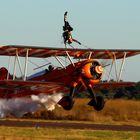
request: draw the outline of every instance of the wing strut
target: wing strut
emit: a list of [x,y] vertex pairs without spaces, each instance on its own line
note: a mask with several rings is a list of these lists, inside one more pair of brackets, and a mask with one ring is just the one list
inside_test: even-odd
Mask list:
[[20,72],[23,78],[23,74],[22,70],[21,65],[18,54],[18,51],[16,49],[16,55],[19,67],[20,71]]
[[91,59],[92,53],[93,52],[89,52],[89,56],[88,59]]
[[9,77],[10,67],[11,60],[11,56],[9,56],[8,64],[8,68],[7,79],[8,81]]
[[115,53],[113,53],[114,55],[115,68],[116,79],[118,79],[117,70],[117,66],[116,59],[117,61]]
[[24,72],[24,79],[22,80],[26,81],[27,73],[28,60],[29,50],[28,48],[26,51],[25,63]]
[[73,66],[75,66],[71,58],[70,57],[69,53],[66,51],[66,53],[68,57],[69,60]]
[[59,62],[62,67],[66,69],[66,68],[61,61],[57,56],[54,56],[58,62]]
[[16,74],[16,68],[17,56],[15,56],[14,63],[13,76],[13,80],[15,80]]
[[[24,72],[23,74],[22,69],[19,57],[18,53],[18,49],[16,49],[14,62],[13,75],[13,80],[15,80],[16,76],[16,72],[17,62],[21,73],[21,75],[24,81],[26,80],[27,74],[27,67],[28,61],[29,49],[26,49],[25,65],[24,66]],[[8,72],[9,70],[10,72],[10,69],[11,57],[9,57],[8,66]],[[7,76],[7,81],[9,79],[9,71],[8,73]]]
[[[14,63],[13,74],[13,78],[11,79],[15,80],[16,76],[16,72],[17,62],[19,67],[19,68],[22,78],[23,76],[23,74],[21,65],[20,60],[18,54],[18,49],[14,50],[16,51],[15,54]],[[8,81],[9,77],[10,67],[11,61],[11,57],[10,55],[8,62],[8,69],[7,78],[6,78]]]
[[113,55],[114,55],[113,58],[110,68],[108,77],[107,81],[109,82],[110,80],[110,76],[112,71],[113,65],[114,65],[116,77],[116,81],[118,81],[118,83],[121,79],[122,72],[123,70],[126,57],[127,53],[125,51],[124,54],[120,68],[119,73],[117,69],[116,56],[114,52]]
[[113,58],[111,65],[108,77],[108,81],[107,79],[108,83],[110,81],[110,77],[112,70],[114,62],[114,60]]
[[120,81],[122,73],[122,72],[124,65],[126,56],[126,52],[124,52],[124,57],[122,61],[122,63],[120,69],[118,80],[119,81]]

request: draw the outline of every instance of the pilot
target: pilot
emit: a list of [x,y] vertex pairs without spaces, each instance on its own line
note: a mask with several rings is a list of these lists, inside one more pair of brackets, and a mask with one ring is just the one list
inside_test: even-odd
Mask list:
[[54,67],[51,65],[49,65],[48,70],[50,71],[54,70]]
[[64,33],[63,31],[64,44],[69,43],[67,44],[71,44],[73,41],[81,45],[81,43],[75,39],[73,37],[72,39],[71,31],[73,31],[73,28],[72,28],[67,20],[67,12],[65,12],[64,17],[64,24],[63,29]]
[[54,67],[51,65],[49,65],[47,70],[46,68],[45,71],[46,73],[50,72],[54,70]]

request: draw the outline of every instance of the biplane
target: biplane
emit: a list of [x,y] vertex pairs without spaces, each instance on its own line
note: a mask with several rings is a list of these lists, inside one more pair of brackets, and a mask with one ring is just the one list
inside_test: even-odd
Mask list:
[[[121,79],[122,72],[125,61],[126,58],[140,54],[140,50],[122,50],[112,49],[108,50],[102,49],[89,49],[67,48],[59,48],[30,46],[14,45],[9,45],[7,46],[0,46],[0,56],[5,56],[9,57],[8,64],[7,68],[2,66],[0,69],[0,99],[6,99],[19,98],[26,97],[31,98],[32,95],[37,95],[42,94],[51,95],[59,93],[63,93],[63,97],[58,100],[57,104],[61,105],[65,110],[69,110],[73,108],[75,94],[82,91],[87,91],[90,95],[91,99],[88,104],[98,111],[103,110],[105,103],[104,97],[94,92],[95,90],[112,88],[116,88],[126,86],[133,86],[136,84],[133,82],[122,82]],[[28,68],[30,65],[30,58],[45,59],[53,58],[60,64],[58,67],[54,67],[50,61],[49,69],[45,68],[45,69],[33,74],[28,75]],[[108,78],[105,83],[103,80],[104,69],[109,66],[104,66],[98,61],[101,59],[107,60],[110,59],[111,61],[110,68],[108,74]],[[116,68],[116,60],[122,60],[121,63],[119,72],[117,74],[116,81],[110,81],[110,75],[114,65]],[[16,70],[17,64],[21,73],[21,77],[16,77]],[[13,57],[14,58],[13,73],[11,73],[11,65],[10,67],[11,61],[9,60]],[[25,59],[23,64],[20,60],[21,57]],[[68,61],[68,64],[64,62]],[[46,67],[46,63],[45,65],[42,67]],[[42,66],[38,66],[39,69]]]

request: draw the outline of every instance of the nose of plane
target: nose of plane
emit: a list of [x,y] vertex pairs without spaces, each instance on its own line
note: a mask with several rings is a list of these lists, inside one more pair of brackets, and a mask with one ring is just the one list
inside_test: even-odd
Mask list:
[[101,65],[97,66],[95,68],[96,73],[101,74],[103,73],[103,69]]

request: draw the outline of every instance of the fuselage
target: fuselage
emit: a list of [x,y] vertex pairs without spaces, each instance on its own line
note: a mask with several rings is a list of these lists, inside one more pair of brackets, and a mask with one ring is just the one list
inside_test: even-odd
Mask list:
[[97,64],[95,65],[100,65],[97,61],[93,60],[85,60],[83,61],[77,62],[73,64],[68,65],[66,68],[58,68],[48,71],[50,70],[45,70],[35,74],[29,77],[28,80],[35,81],[53,82],[62,83],[66,86],[70,87],[74,82],[79,83],[81,79],[85,81],[83,82],[94,84],[94,82],[100,82],[100,81],[102,77],[102,73],[97,75],[99,76],[97,77],[96,78],[97,73],[95,72],[94,71],[94,67],[96,67],[97,66],[93,66],[95,62]]

